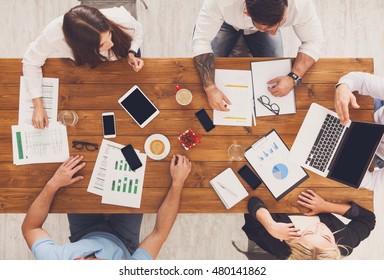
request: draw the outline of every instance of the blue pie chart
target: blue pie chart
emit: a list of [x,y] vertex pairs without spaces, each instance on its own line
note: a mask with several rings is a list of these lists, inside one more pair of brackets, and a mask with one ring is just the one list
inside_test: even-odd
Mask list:
[[273,175],[276,179],[281,180],[285,179],[288,175],[288,169],[286,165],[280,163],[275,165],[272,170]]

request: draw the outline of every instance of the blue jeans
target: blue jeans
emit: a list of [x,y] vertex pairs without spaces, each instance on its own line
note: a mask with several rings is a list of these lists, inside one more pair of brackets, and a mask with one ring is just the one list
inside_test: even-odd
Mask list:
[[107,232],[115,235],[123,242],[131,254],[137,249],[139,244],[140,230],[143,214],[112,214],[108,215],[100,214],[67,214],[68,218],[71,236],[69,241],[75,242],[85,235],[91,232],[98,231]]
[[[379,108],[383,107],[384,103],[384,100],[374,99],[374,112],[376,112]],[[379,169],[384,168],[384,163],[383,159],[382,159],[376,155],[375,156],[375,166],[381,168]]]
[[232,50],[236,44],[240,36],[244,36],[243,37],[251,53],[255,57],[284,57],[282,40],[280,30],[274,36],[267,33],[262,32],[258,32],[248,35],[244,35],[243,30],[237,30],[232,26],[224,22],[221,27],[218,33],[211,43],[213,51],[215,57],[228,57]]

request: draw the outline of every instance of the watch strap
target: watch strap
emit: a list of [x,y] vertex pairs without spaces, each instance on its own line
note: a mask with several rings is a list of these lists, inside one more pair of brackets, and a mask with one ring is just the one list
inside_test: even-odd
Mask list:
[[295,82],[295,86],[296,86],[300,84],[301,84],[301,77],[295,73],[294,72],[290,72],[287,76],[291,77],[294,81]]

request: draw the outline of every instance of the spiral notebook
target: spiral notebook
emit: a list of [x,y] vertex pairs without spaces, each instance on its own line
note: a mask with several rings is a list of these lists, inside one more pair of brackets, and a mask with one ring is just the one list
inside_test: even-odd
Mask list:
[[246,190],[231,168],[228,168],[222,172],[210,181],[210,183],[213,188],[222,201],[225,207],[229,209],[246,197],[248,196],[248,192]]

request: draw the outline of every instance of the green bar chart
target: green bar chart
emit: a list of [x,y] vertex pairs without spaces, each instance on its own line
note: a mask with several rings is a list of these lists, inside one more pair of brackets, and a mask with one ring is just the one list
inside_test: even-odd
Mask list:
[[127,162],[122,160],[118,161],[115,161],[115,164],[114,168],[115,170],[126,171],[132,172],[132,171]]
[[131,179],[127,177],[123,177],[123,178],[112,180],[111,189],[112,191],[117,192],[133,194],[137,194],[138,192],[139,183],[139,179]]

